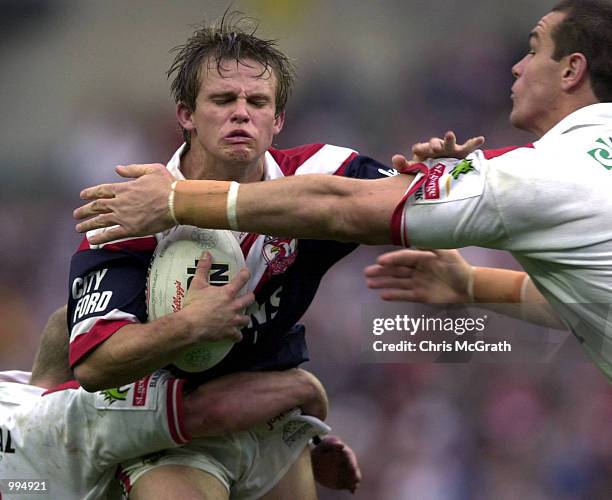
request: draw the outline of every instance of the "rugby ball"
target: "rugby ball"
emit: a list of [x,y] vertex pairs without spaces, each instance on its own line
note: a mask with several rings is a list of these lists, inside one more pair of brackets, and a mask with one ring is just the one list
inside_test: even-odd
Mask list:
[[[212,257],[212,265],[209,277],[210,284],[216,286],[226,285],[246,264],[240,247],[232,232],[225,230],[211,230],[188,226],[177,226],[169,231],[159,242],[156,248],[150,265],[147,283],[147,299],[149,322],[182,309],[191,282],[195,274],[197,263],[203,252],[208,250]],[[235,344],[230,339],[200,343],[182,354],[174,361],[174,365],[185,372],[199,372],[209,369],[221,361]]]

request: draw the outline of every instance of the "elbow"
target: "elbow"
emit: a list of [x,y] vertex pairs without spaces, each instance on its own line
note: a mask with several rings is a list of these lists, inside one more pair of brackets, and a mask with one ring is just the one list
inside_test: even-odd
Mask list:
[[319,379],[312,374],[304,370],[299,369],[298,372],[301,378],[305,393],[301,407],[303,413],[313,416],[321,420],[325,420],[328,413],[329,401],[325,390]]
[[73,372],[76,380],[78,381],[82,388],[89,392],[96,392],[108,388],[108,385],[105,385],[100,373],[88,364],[85,361],[75,366]]

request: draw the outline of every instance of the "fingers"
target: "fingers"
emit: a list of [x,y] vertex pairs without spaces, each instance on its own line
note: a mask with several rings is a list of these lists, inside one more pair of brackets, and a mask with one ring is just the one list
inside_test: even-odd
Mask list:
[[414,285],[413,279],[409,278],[383,277],[379,278],[371,278],[366,280],[367,286],[372,289],[393,289],[412,290]]
[[109,198],[114,198],[118,188],[122,185],[120,184],[103,184],[81,190],[80,195],[81,199],[88,200],[102,199]]
[[77,231],[83,233],[94,229],[98,229],[113,226],[117,224],[117,222],[115,218],[115,214],[109,211],[108,213],[102,213],[92,218],[79,223],[76,226]]
[[93,245],[99,245],[111,242],[120,239],[124,238],[128,236],[128,231],[124,228],[120,226],[112,226],[102,231],[88,237],[89,243]]
[[226,285],[225,285],[232,294],[236,295],[245,287],[248,282],[250,278],[250,271],[246,268],[242,268],[234,278]]
[[452,131],[447,131],[444,137],[444,147],[443,145],[444,150],[449,151],[454,151],[456,148],[456,136],[454,132]]
[[93,201],[74,210],[73,213],[73,217],[78,220],[84,219],[90,217],[100,214],[113,212],[111,205],[113,202],[106,199],[97,199]]
[[395,169],[401,172],[402,171],[411,165],[411,161],[410,163],[403,155],[399,154],[392,156],[392,164]]
[[469,139],[460,147],[466,151],[466,156],[473,151],[480,148],[485,142],[485,136],[479,136],[475,137]]
[[236,302],[237,308],[241,310],[245,309],[251,305],[255,301],[255,297],[253,293],[249,292],[242,295],[236,298]]
[[395,289],[391,289],[380,292],[380,298],[385,301],[396,301],[419,302],[423,302],[422,298],[417,292],[413,290]]
[[166,169],[163,165],[159,164],[132,164],[127,166],[121,165],[117,165],[114,170],[121,176],[125,178],[137,178],[147,174],[150,174],[163,171],[166,171]]
[[209,275],[212,263],[212,256],[208,251],[204,251],[201,256],[197,263],[195,274],[190,286],[196,289],[201,289],[206,288],[211,285],[209,285]]
[[382,266],[416,266],[420,261],[429,260],[437,257],[434,252],[427,250],[421,250],[404,249],[387,253],[382,255],[377,258],[377,263]]
[[413,268],[406,266],[383,266],[376,264],[369,266],[364,269],[364,275],[368,278],[374,278],[390,276],[400,278],[408,278],[412,277],[413,273]]

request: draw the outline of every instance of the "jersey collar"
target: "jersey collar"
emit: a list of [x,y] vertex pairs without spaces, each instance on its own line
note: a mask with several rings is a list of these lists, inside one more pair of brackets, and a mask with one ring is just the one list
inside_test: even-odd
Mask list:
[[[183,155],[187,148],[186,143],[183,143],[172,156],[166,166],[172,175],[178,180],[185,180],[185,177],[180,169],[180,162]],[[269,151],[266,151],[265,155],[263,180],[270,180],[284,177],[281,169]]]
[[576,129],[591,126],[600,126],[605,124],[609,124],[612,120],[612,103],[597,103],[582,108],[574,112],[567,116],[540,138],[539,142],[551,139],[555,139]]

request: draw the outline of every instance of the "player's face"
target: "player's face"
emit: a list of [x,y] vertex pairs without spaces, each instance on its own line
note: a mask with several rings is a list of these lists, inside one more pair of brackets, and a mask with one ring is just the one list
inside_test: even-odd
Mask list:
[[208,61],[203,64],[200,77],[201,83],[196,103],[196,108],[190,117],[193,123],[192,142],[197,141],[204,154],[211,156],[217,160],[248,165],[259,160],[272,143],[273,137],[281,131],[284,115],[276,116],[275,95],[277,80],[274,71],[249,58],[238,62],[233,60],[223,61],[218,72],[215,61]]
[[512,89],[513,108],[510,117],[511,123],[518,128],[527,130],[541,136],[559,121],[559,112],[561,92],[562,65],[553,59],[554,45],[551,35],[554,29],[565,17],[565,13],[551,12],[542,18],[531,33],[529,41],[529,52],[512,68],[512,72],[516,79]]

